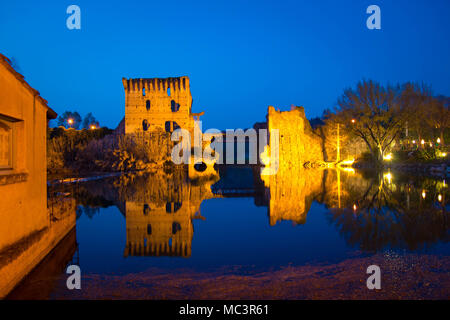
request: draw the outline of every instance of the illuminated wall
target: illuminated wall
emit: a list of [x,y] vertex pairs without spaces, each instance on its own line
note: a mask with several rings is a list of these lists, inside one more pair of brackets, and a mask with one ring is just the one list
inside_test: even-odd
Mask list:
[[192,98],[190,91],[189,78],[185,76],[184,77],[170,78],[122,79],[125,92],[125,134],[159,130],[172,132],[178,126],[188,130],[192,130],[194,126],[194,120],[191,114]]

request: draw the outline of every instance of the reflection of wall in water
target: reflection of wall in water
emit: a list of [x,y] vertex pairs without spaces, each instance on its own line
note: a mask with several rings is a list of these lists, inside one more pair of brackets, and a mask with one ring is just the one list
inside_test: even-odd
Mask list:
[[191,207],[188,203],[174,202],[168,202],[163,206],[152,203],[132,202],[126,202],[127,243],[124,255],[129,256],[149,255],[154,256],[176,256],[189,257],[191,254],[191,244],[193,235],[192,216]]
[[314,197],[318,195],[322,190],[323,170],[309,170],[307,169],[285,170],[282,166],[276,175],[262,176],[266,186],[268,186],[270,191],[269,200],[269,215],[270,225],[274,225],[279,221],[290,220],[298,224],[304,224],[306,221],[306,216],[309,210]]
[[49,200],[49,208],[48,212],[50,218],[47,226],[38,231],[32,232],[29,235],[10,245],[0,249],[0,298],[5,296],[12,289],[30,272],[37,266],[40,262],[67,234],[71,230],[75,227],[75,209],[76,207],[75,200],[70,198]]
[[191,244],[193,236],[193,227],[192,220],[199,211],[201,203],[204,199],[212,198],[211,187],[212,181],[204,181],[195,185],[186,180],[180,179],[164,179],[162,174],[150,178],[140,187],[144,188],[148,184],[159,182],[157,189],[152,188],[144,189],[148,192],[142,192],[138,190],[125,201],[126,215],[127,241],[124,256],[172,256],[189,257],[191,253]]
[[31,300],[40,300],[49,299],[52,292],[56,286],[61,274],[65,273],[66,266],[71,263],[72,260],[77,248],[76,234],[76,230],[74,227],[43,260],[39,264],[6,298],[8,300],[16,300],[20,299]]

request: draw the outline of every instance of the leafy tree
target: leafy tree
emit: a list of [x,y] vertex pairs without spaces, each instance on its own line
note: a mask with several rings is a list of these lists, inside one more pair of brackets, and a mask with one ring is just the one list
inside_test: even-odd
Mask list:
[[78,130],[80,126],[82,121],[81,117],[78,112],[65,111],[62,115],[59,116],[57,120],[57,124],[58,126],[62,126],[66,128],[73,128]]
[[392,143],[399,135],[405,123],[408,119],[404,110],[404,105],[400,103],[399,96],[400,88],[390,86],[384,87],[372,80],[359,82],[356,89],[346,89],[341,97],[338,101],[338,105],[335,109],[335,113],[329,113],[325,116],[342,125],[341,128],[345,128],[355,135],[363,139],[375,160],[381,162],[385,152]]
[[93,124],[97,129],[99,127],[99,123],[96,119],[92,114],[93,113],[89,113],[84,117],[83,122],[83,128],[86,129],[90,129]]

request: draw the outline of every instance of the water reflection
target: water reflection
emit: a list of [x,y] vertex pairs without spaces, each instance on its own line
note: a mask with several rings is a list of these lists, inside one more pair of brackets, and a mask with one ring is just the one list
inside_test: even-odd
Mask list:
[[[28,289],[26,283],[29,283],[31,278],[30,273],[35,274],[39,274],[48,278],[57,275],[63,270],[69,256],[72,257],[73,253],[72,249],[76,247],[75,232],[75,214],[76,200],[64,194],[55,193],[48,199],[45,215],[48,217],[45,222],[45,226],[38,230],[34,230],[32,223],[23,223],[22,229],[28,234],[15,242],[0,248],[0,298],[5,297],[11,290],[17,286],[21,287],[21,290],[28,292],[23,297],[46,297],[46,294],[52,289],[54,279],[50,280],[43,280],[40,284],[40,288]],[[55,252],[55,247],[62,247],[66,248],[56,254],[56,258],[47,263],[41,262],[46,266],[39,269],[41,261],[48,256],[49,252]],[[44,214],[36,210],[35,215]],[[72,252],[68,252],[69,248]],[[14,215],[14,212],[9,213]]]
[[347,192],[343,197],[343,208],[330,207],[330,220],[350,245],[356,246],[365,251],[374,252],[387,248],[416,250],[426,248],[437,242],[447,243],[449,239],[449,232],[450,223],[447,215],[446,200],[448,196],[448,189],[444,187],[444,182],[431,179],[406,177],[388,172],[363,179],[358,179],[366,182],[364,186],[359,183],[355,185],[355,179],[350,179],[343,184]]
[[295,225],[307,225],[308,215],[314,202],[324,205],[328,209],[327,218],[349,245],[367,252],[376,252],[387,248],[416,250],[428,247],[438,242],[447,243],[449,238],[449,221],[447,214],[449,191],[445,182],[422,177],[406,177],[390,172],[375,174],[359,173],[352,170],[328,169],[311,169],[281,170],[275,175],[259,177],[259,167],[226,167],[220,169],[220,179],[191,181],[185,170],[163,171],[149,175],[127,175],[109,182],[88,184],[78,187],[74,192],[83,209],[79,212],[91,216],[97,208],[115,204],[126,218],[126,243],[123,256],[167,256],[190,257],[192,253],[192,241],[194,236],[193,219],[205,219],[200,212],[202,202],[207,199],[227,197],[253,197],[257,206],[267,206],[269,226],[274,226],[283,221],[291,221]]

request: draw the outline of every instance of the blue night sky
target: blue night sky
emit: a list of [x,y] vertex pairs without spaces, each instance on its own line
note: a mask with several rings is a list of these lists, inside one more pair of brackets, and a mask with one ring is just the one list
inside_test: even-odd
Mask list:
[[[247,128],[255,122],[264,120],[268,104],[287,110],[291,104],[303,105],[309,118],[321,115],[324,109],[332,107],[344,88],[355,85],[360,79],[372,79],[382,82],[424,81],[432,86],[435,93],[450,95],[450,18],[450,0],[418,1],[381,0],[361,1],[350,0],[340,1],[212,1],[75,1],[0,1],[0,52],[16,61],[27,81],[41,93],[55,111],[76,110],[83,116],[91,111],[103,126],[115,127],[124,115],[124,95],[121,78],[165,77],[187,75],[191,80],[191,91],[194,99],[193,112],[205,111],[203,128]],[[367,30],[366,25],[366,7],[376,3],[381,9],[382,30]],[[71,3],[81,7],[81,30],[66,29],[66,9]]]

